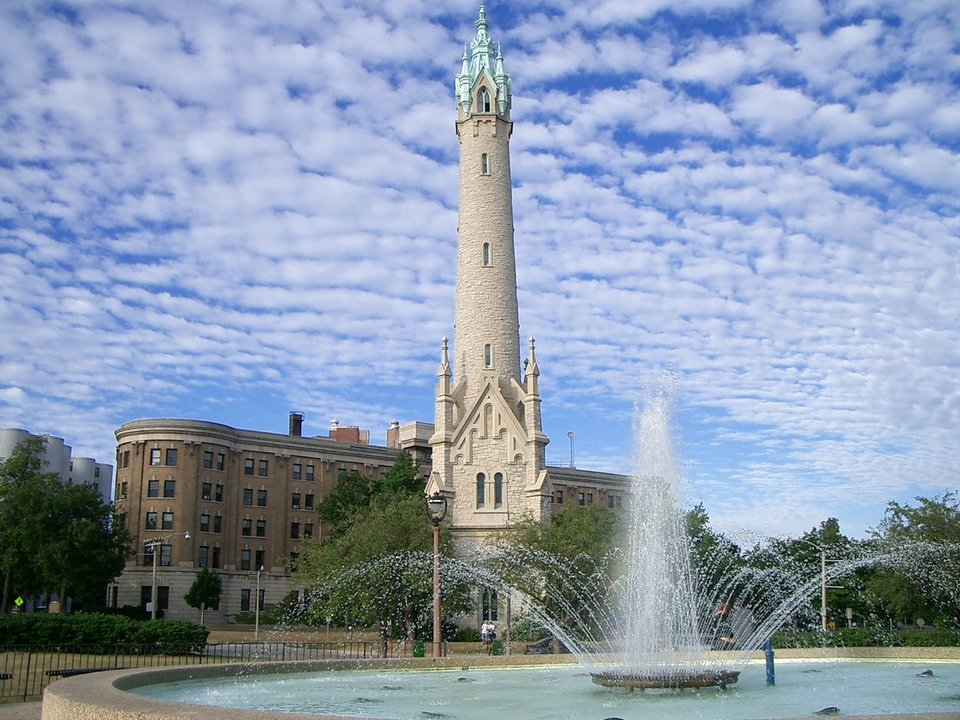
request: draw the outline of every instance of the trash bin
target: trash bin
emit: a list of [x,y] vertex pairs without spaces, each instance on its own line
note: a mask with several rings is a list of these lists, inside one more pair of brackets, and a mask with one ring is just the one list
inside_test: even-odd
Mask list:
[[492,645],[492,655],[499,656],[504,656],[504,644],[500,641],[494,641]]
[[412,657],[425,657],[425,645],[423,640],[415,640],[413,644],[412,651]]

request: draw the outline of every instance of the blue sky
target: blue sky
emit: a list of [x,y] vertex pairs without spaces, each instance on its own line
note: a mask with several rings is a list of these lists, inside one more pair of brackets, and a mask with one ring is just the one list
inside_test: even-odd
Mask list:
[[[494,0],[486,3],[491,35],[501,44],[514,89],[512,155],[521,334],[537,338],[549,463],[568,463],[572,430],[577,467],[624,472],[632,467],[632,422],[638,383],[669,370],[679,378],[674,425],[690,503],[703,500],[717,528],[779,535],[800,533],[833,516],[853,536],[880,522],[886,504],[960,487],[960,9],[954,1],[678,0]],[[452,336],[457,162],[453,78],[477,13],[476,0],[309,2],[10,2],[0,6],[0,424],[63,436],[77,454],[112,460],[116,426],[141,417],[186,417],[284,433],[289,409],[305,411],[307,434],[325,434],[331,419],[365,428],[381,444],[390,421],[430,420],[441,337]]]

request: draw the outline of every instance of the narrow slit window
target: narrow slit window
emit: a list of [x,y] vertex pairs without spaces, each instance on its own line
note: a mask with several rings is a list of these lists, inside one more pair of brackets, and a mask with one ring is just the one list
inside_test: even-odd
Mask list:
[[489,344],[484,345],[484,368],[492,368],[493,366],[492,346]]
[[485,490],[486,478],[484,473],[478,473],[476,479],[476,504],[479,509],[485,505]]
[[481,173],[484,175],[488,175],[490,171],[489,168],[489,158],[487,153],[483,153],[481,156]]
[[491,261],[490,243],[483,243],[482,248],[482,262],[483,266],[489,266]]
[[501,508],[503,504],[503,473],[496,473],[494,476],[494,508]]

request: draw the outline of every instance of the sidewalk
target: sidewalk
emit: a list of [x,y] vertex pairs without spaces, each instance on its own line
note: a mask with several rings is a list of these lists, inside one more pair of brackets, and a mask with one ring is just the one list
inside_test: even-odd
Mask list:
[[41,714],[41,704],[38,700],[34,702],[6,703],[0,705],[0,720],[40,720]]

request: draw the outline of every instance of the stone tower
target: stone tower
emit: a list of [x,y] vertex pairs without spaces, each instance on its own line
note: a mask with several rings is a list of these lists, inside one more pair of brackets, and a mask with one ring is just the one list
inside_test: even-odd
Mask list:
[[464,51],[461,70],[454,81],[457,112],[456,130],[460,146],[455,325],[453,351],[455,379],[447,339],[443,339],[436,394],[435,433],[431,439],[434,468],[426,491],[444,493],[448,499],[447,524],[457,538],[478,546],[498,530],[527,516],[542,521],[549,517],[551,494],[545,464],[546,436],[542,433],[537,361],[532,337],[529,342],[521,376],[519,329],[509,147],[511,132],[511,77],[504,72],[502,53],[487,34],[488,22],[482,3],[476,23],[477,34]]

